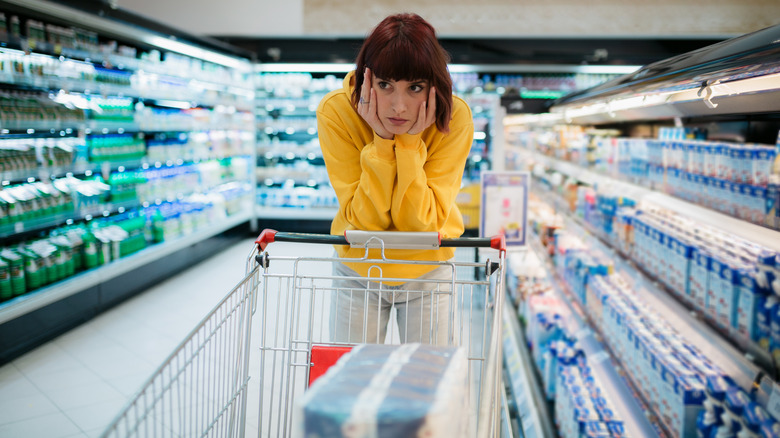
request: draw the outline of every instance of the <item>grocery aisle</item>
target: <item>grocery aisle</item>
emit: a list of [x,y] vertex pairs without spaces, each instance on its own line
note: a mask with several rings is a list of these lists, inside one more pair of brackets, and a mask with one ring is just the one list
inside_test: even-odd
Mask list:
[[140,386],[208,311],[242,278],[247,255],[253,242],[249,238],[170,279],[0,368],[0,437],[35,437],[96,437]]

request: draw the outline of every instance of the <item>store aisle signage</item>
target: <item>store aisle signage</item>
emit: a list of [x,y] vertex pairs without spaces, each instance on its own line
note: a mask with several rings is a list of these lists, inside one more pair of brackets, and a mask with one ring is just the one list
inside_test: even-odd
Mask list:
[[490,236],[501,234],[505,235],[507,247],[517,247],[526,246],[528,198],[530,176],[528,172],[483,171],[481,175],[481,191],[482,195],[480,217],[480,236]]

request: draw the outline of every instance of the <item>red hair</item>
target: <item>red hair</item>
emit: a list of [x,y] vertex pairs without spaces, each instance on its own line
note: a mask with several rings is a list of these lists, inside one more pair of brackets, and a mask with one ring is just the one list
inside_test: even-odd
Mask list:
[[404,13],[390,16],[379,23],[365,40],[356,59],[355,87],[352,96],[352,103],[356,107],[360,99],[360,92],[363,82],[365,68],[370,68],[373,76],[384,79],[396,81],[401,80],[410,81],[425,80],[436,89],[436,126],[438,130],[445,133],[449,132],[449,125],[452,109],[452,81],[447,66],[449,55],[439,43],[434,28],[418,14]]

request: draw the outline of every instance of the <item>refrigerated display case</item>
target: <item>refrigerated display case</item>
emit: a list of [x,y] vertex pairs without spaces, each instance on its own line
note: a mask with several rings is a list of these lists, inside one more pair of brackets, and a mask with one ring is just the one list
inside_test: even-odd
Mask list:
[[778,176],[776,141],[780,127],[779,112],[780,27],[776,26],[649,65],[622,77],[555,101],[548,113],[505,118],[508,164],[533,172],[535,197],[552,212],[533,226],[547,244],[539,251],[552,261],[556,286],[569,293],[563,299],[579,309],[588,330],[596,334],[640,403],[648,407],[659,434],[667,436],[694,436],[711,433],[752,435],[777,433],[777,340],[773,326],[777,308],[777,262],[780,251],[780,234],[774,221],[777,190],[772,187]]
[[0,225],[0,266],[3,270],[0,310],[0,360],[5,361],[100,312],[219,247],[225,233],[252,220],[254,149],[254,93],[251,54],[173,29],[106,5],[32,0],[0,2]]

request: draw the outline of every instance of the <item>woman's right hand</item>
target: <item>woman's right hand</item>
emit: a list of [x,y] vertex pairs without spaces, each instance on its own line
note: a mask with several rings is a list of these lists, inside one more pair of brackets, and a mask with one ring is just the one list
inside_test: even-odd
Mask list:
[[364,72],[364,79],[361,87],[360,98],[357,109],[358,113],[368,124],[372,128],[376,134],[385,139],[391,139],[395,136],[385,129],[381,122],[377,113],[376,97],[376,93],[372,86],[372,75],[370,69],[366,68]]

